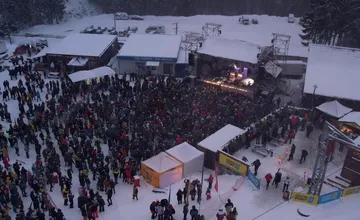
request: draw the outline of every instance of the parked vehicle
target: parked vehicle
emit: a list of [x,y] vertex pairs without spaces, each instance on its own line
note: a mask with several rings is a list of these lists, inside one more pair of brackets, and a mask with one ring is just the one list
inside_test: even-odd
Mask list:
[[157,26],[152,25],[150,26],[144,31],[148,34],[164,34],[165,32],[165,26],[161,25]]
[[252,24],[258,24],[258,20],[255,18],[254,18],[250,21],[252,21]]
[[249,18],[245,16],[241,16],[238,21],[240,21],[238,22],[244,25],[249,25],[250,23],[250,19]]
[[123,12],[118,12],[116,13],[115,14],[115,19],[118,20],[128,20],[129,19],[129,15],[127,13]]
[[144,18],[138,15],[130,15],[127,17],[131,20],[144,20]]
[[295,18],[294,14],[289,14],[288,19],[288,23],[294,23],[295,22]]

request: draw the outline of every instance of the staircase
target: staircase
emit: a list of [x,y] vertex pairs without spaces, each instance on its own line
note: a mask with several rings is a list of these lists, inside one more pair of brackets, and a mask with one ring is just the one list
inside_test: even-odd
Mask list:
[[324,181],[325,184],[329,185],[338,189],[343,190],[345,188],[346,188],[350,187],[350,183],[348,182],[351,182],[341,177],[337,176],[334,177],[330,177],[325,180]]

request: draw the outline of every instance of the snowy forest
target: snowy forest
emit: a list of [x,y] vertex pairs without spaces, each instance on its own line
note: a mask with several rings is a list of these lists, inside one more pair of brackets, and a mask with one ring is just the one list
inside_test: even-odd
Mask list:
[[13,33],[15,33],[23,28],[35,25],[42,24],[51,24],[56,22],[60,22],[63,17],[65,8],[65,0],[0,0],[0,37],[3,37]]
[[112,13],[122,11],[132,14],[147,15],[152,15],[185,16],[189,16],[202,14],[215,15],[230,15],[253,14],[264,14],[280,16],[286,16],[290,13],[292,13],[299,17],[303,15],[308,10],[309,6],[310,0],[220,0],[222,1],[216,0],[89,0],[90,2],[95,4],[106,13]]
[[[160,15],[187,16],[201,14],[237,15],[246,14],[265,14],[282,16],[286,16],[291,13],[298,17],[303,17],[299,20],[303,28],[301,35],[302,45],[306,46],[311,42],[332,45],[355,47],[360,48],[360,0],[254,0],[224,0],[222,1],[214,0],[107,0],[87,0],[94,4],[105,13],[111,13],[123,11],[130,14],[149,15]],[[35,25],[44,24],[49,24],[61,22],[65,12],[65,4],[67,0],[0,0],[0,37],[5,37],[15,33],[24,28]]]
[[303,45],[307,46],[310,42],[324,44],[360,48],[360,0],[312,0],[309,11],[301,18],[300,22],[302,25],[303,29],[300,35]]

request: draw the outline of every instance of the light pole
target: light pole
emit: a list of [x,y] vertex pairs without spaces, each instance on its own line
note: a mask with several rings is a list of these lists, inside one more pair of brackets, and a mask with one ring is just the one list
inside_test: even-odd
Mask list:
[[316,83],[314,86],[313,84],[314,91],[313,89],[312,102],[312,122],[314,122],[314,109],[315,95],[316,90],[318,87]]

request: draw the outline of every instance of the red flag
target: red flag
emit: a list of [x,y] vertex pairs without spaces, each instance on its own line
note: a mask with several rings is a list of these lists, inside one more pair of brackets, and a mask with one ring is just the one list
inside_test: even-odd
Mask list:
[[214,188],[216,191],[217,193],[218,191],[218,174],[216,162],[215,163],[215,176],[216,184],[215,182]]

